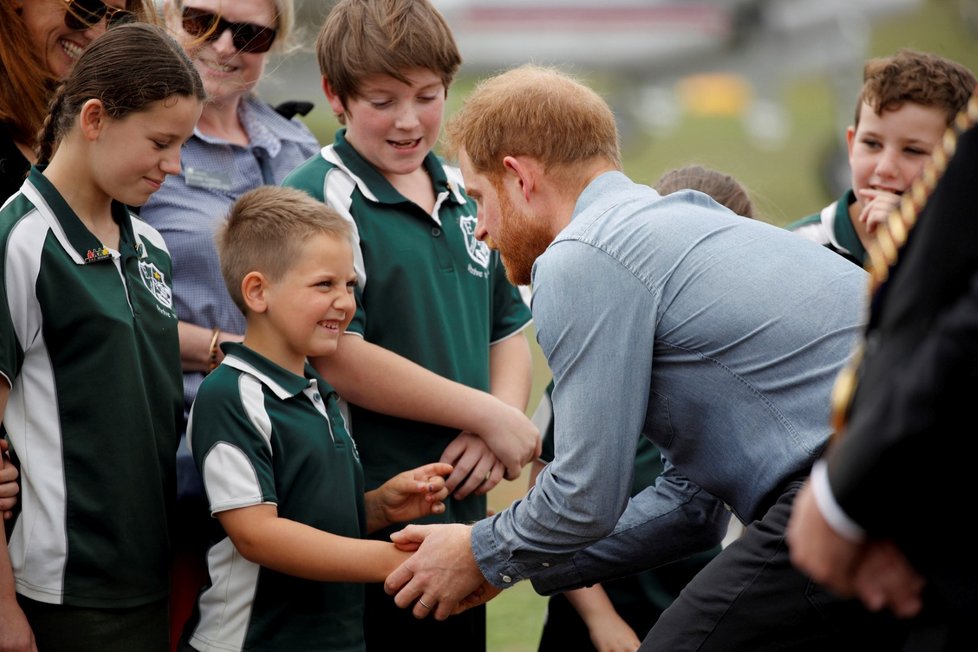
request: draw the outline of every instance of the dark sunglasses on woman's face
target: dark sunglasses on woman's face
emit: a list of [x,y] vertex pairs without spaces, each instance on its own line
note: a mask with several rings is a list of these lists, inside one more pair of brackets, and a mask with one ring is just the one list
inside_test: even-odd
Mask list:
[[135,16],[132,12],[107,5],[100,0],[63,0],[66,6],[66,10],[63,23],[70,29],[79,31],[88,29],[98,24],[102,19],[106,17],[106,28],[135,20]]
[[231,30],[233,46],[239,51],[253,53],[265,53],[272,47],[278,33],[275,29],[250,23],[238,22],[230,22],[216,14],[200,9],[189,7],[184,7],[182,17],[183,30],[192,36],[208,41],[213,41],[219,38],[229,29]]

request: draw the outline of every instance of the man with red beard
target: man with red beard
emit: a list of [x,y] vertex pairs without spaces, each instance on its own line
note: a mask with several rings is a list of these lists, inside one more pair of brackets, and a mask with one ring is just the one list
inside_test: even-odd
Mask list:
[[[653,567],[715,546],[722,539],[731,512],[747,525],[746,533],[698,574],[648,634],[642,650],[889,650],[904,633],[892,616],[866,613],[857,601],[843,601],[814,585],[791,565],[783,538],[791,501],[828,438],[829,392],[860,331],[866,273],[826,249],[784,230],[736,215],[699,192],[681,191],[664,197],[622,174],[614,115],[599,95],[557,71],[523,66],[482,83],[446,128],[450,146],[458,155],[467,192],[479,205],[477,235],[498,248],[511,282],[532,285],[537,338],[554,374],[555,457],[523,501],[475,525],[411,526],[392,536],[397,545],[420,549],[385,581],[398,605],[442,620],[461,607],[486,600],[520,580],[531,579],[539,593],[554,593]],[[661,450],[665,469],[657,483],[629,500],[636,440],[643,433]]]

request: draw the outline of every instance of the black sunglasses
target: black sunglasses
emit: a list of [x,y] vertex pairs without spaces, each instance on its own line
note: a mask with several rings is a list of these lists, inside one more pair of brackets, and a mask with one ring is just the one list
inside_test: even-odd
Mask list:
[[65,26],[72,30],[80,31],[92,28],[105,18],[107,28],[135,20],[135,16],[132,12],[107,5],[100,0],[64,0],[66,7],[64,22]]
[[216,14],[200,9],[189,7],[184,7],[182,15],[182,27],[190,35],[208,42],[216,40],[222,36],[226,30],[231,29],[233,46],[239,51],[253,53],[265,53],[272,47],[278,32],[272,28],[245,22],[230,22]]

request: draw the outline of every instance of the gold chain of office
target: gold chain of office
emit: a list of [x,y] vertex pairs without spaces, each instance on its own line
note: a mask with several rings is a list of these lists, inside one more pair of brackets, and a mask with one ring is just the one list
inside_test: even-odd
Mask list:
[[[875,238],[868,246],[867,270],[870,276],[870,296],[887,280],[891,269],[917,220],[919,213],[938,183],[955,151],[959,135],[978,123],[978,92],[975,92],[963,110],[959,112],[944,134],[940,144],[918,178],[913,183],[909,192],[904,194],[898,206],[890,214],[887,220],[876,229]],[[858,381],[858,369],[862,360],[863,345],[861,344],[846,367],[839,375],[833,388],[831,424],[834,436],[838,436],[845,427],[851,403]]]

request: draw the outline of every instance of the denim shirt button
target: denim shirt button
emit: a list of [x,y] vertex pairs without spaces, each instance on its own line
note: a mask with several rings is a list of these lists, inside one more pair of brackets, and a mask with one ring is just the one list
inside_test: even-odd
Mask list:
[[544,562],[540,565],[545,568],[549,568],[550,567],[550,563],[548,562]]
[[502,575],[501,578],[503,582],[508,584],[512,582],[512,578],[510,576],[506,575]]

